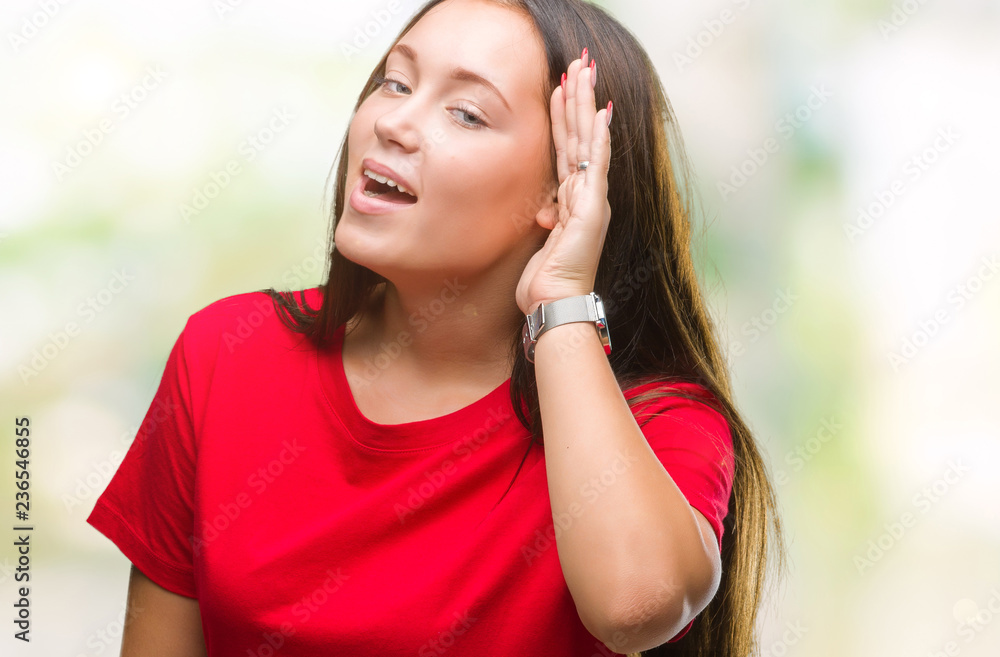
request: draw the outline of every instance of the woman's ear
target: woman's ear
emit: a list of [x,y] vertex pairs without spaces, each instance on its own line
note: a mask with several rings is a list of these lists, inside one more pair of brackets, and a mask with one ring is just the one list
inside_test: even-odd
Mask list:
[[557,202],[553,200],[542,206],[536,214],[535,219],[537,224],[547,230],[552,230],[558,222],[559,210]]
[[551,180],[546,190],[545,200],[541,205],[535,216],[536,223],[547,230],[552,230],[558,222],[559,215],[558,196],[558,184]]

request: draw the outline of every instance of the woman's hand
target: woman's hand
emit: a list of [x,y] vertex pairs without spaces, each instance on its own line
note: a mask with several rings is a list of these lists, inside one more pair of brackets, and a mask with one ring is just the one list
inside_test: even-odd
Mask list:
[[[607,197],[607,174],[610,157],[609,107],[596,111],[592,80],[596,74],[589,64],[585,48],[583,55],[569,65],[564,85],[555,88],[551,96],[550,109],[559,183],[555,208],[547,206],[535,216],[536,223],[551,231],[543,246],[528,262],[516,289],[516,301],[523,313],[530,314],[541,304],[567,297],[587,294],[594,290],[597,268],[610,219],[611,209]],[[582,161],[590,161],[587,169],[579,172],[576,165]]]

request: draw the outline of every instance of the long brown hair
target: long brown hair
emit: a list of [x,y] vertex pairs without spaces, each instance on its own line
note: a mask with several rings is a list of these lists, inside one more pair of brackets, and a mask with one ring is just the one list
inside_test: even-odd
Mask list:
[[[539,90],[545,107],[568,64],[586,47],[602,68],[595,91],[597,108],[615,100],[608,192],[612,215],[595,280],[595,291],[603,298],[615,341],[609,360],[622,390],[657,380],[667,385],[630,399],[630,406],[662,396],[693,398],[680,390],[665,389],[677,382],[696,382],[714,393],[708,404],[726,418],[732,434],[735,470],[721,555],[722,576],[718,592],[681,641],[662,645],[641,654],[730,657],[759,654],[755,625],[769,565],[784,573],[785,551],[774,491],[755,439],[734,405],[727,366],[705,305],[690,252],[692,195],[690,169],[673,112],[651,60],[636,38],[603,8],[578,0],[492,0],[531,18],[545,45],[548,86]],[[310,307],[303,296],[267,288],[283,324],[309,338],[319,349],[328,346],[336,328],[367,309],[384,277],[343,257],[332,239],[344,206],[348,156],[346,133],[340,150],[330,228],[329,270],[319,308]],[[524,359],[519,326],[508,338],[513,362],[510,389],[515,416],[532,435],[529,449],[544,442],[533,368]],[[378,87],[375,78],[384,73],[388,50],[371,74],[353,111]],[[393,45],[429,10],[444,0],[430,0],[408,21]],[[555,148],[551,152],[552,179],[556,179]]]

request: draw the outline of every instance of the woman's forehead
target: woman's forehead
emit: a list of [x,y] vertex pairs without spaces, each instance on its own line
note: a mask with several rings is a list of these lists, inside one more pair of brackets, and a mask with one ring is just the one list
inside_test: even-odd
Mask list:
[[410,54],[415,56],[419,67],[440,68],[450,73],[455,67],[474,72],[491,81],[509,101],[513,95],[523,102],[528,95],[537,96],[537,89],[545,86],[543,78],[547,63],[544,47],[530,17],[524,13],[486,0],[446,0],[426,13],[397,43],[389,57],[395,64],[397,59],[410,60]]

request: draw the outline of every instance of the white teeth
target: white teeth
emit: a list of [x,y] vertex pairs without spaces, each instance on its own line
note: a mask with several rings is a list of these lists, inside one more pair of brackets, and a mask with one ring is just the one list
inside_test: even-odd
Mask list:
[[377,174],[366,168],[363,173],[368,177],[376,180],[381,183],[397,188],[399,191],[415,196],[414,194],[393,180],[381,175]]

